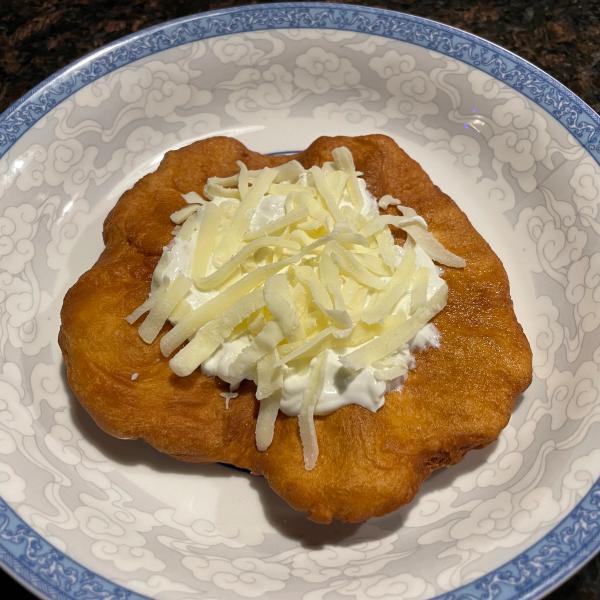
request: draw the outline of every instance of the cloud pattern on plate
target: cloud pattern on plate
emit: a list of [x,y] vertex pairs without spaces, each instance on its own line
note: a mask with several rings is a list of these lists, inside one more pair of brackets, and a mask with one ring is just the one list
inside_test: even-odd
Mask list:
[[[500,566],[543,536],[574,508],[600,476],[600,451],[594,441],[600,420],[600,349],[596,348],[600,323],[599,166],[566,130],[529,100],[488,75],[437,52],[360,33],[306,30],[279,30],[232,35],[178,46],[107,74],[60,103],[12,146],[0,164],[0,356],[0,495],[44,538],[91,569],[137,592],[159,598],[190,599],[200,590],[215,597],[279,597],[285,591],[312,599],[426,597],[453,590]],[[507,264],[523,263],[511,284],[524,287],[526,329],[534,350],[535,380],[498,442],[484,453],[475,453],[461,466],[433,477],[411,507],[339,534],[308,527],[320,547],[297,543],[295,532],[271,526],[223,528],[220,519],[202,518],[158,498],[125,475],[102,449],[71,405],[61,372],[61,357],[57,349],[58,313],[65,290],[94,255],[85,250],[90,230],[95,231],[126,181],[130,184],[166,150],[219,131],[233,132],[266,125],[280,131],[277,150],[298,148],[296,129],[307,123],[326,123],[349,135],[377,131],[394,135],[446,163],[476,190],[478,199],[466,201],[465,209],[492,215],[513,251]],[[59,585],[79,585],[77,573],[56,571]],[[198,468],[197,486],[218,486]],[[241,501],[259,502],[249,483]],[[278,508],[295,527],[302,527],[300,519]],[[490,579],[487,598],[496,596]],[[277,502],[262,492],[262,502]]]

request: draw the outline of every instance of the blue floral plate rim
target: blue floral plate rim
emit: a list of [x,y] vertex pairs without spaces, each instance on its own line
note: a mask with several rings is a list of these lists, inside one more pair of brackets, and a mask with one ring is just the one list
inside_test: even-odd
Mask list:
[[[415,44],[461,61],[490,75],[521,93],[560,122],[600,165],[600,117],[582,100],[551,76],[513,53],[475,35],[425,18],[378,8],[344,4],[294,2],[250,5],[205,12],[162,23],[129,35],[92,52],[62,69],[42,82],[0,114],[0,158],[40,119],[61,102],[86,85],[125,65],[164,50],[195,41],[229,34],[283,28],[329,29],[364,33]],[[597,480],[585,496],[563,520],[530,548],[491,572],[453,591],[437,596],[435,600],[500,600],[541,598],[571,576],[600,550],[600,480]],[[31,590],[45,598],[93,598],[140,599],[145,597],[118,585],[87,569],[53,546],[28,526],[4,500],[0,498],[0,564]]]

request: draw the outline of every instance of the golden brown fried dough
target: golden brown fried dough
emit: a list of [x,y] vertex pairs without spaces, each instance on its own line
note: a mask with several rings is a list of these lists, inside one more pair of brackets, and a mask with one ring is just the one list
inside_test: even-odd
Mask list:
[[507,278],[502,264],[454,202],[433,184],[422,168],[386,136],[320,138],[295,158],[307,167],[328,161],[333,148],[346,145],[376,198],[390,193],[424,217],[433,233],[451,251],[467,259],[466,269],[445,269],[449,290],[448,306],[433,320],[441,332],[441,347],[416,354],[416,369],[411,372],[402,391],[388,394],[384,407],[375,414],[353,404],[316,420],[320,452],[316,468],[306,472],[296,418],[279,415],[272,445],[265,453],[256,450],[254,438],[257,410],[253,384],[244,383],[227,411],[222,393],[228,386],[197,371],[185,379],[174,376],[159,349],[159,340],[147,346],[123,318],[146,299],[155,265],[171,236],[170,214],[185,204],[180,194],[194,190],[201,191],[208,177],[235,174],[239,159],[253,169],[280,164],[292,158],[259,155],[231,138],[212,138],[166,154],[159,168],[123,195],[104,223],[105,250],[91,270],[84,274],[65,297],[59,338],[72,391],[102,429],[119,438],[141,438],[160,450],[185,461],[230,463],[264,476],[275,491],[297,510],[305,511],[315,521],[328,522],[334,519],[356,522],[389,512],[411,500],[426,477],[435,469],[458,462],[469,449],[482,447],[496,439],[508,420],[516,397],[531,381],[531,350],[513,311]]

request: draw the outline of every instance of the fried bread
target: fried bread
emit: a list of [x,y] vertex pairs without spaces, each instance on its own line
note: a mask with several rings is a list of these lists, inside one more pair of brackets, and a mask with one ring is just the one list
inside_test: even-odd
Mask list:
[[[252,152],[233,138],[213,137],[167,153],[157,170],[141,179],[122,196],[105,221],[103,233],[105,248],[95,265],[67,292],[62,309],[59,342],[63,353],[68,381],[73,393],[102,429],[118,438],[141,438],[161,451],[183,461],[228,463],[265,477],[271,487],[294,508],[307,513],[312,520],[326,523],[334,519],[356,523],[391,511],[411,500],[431,471],[460,461],[467,451],[493,442],[508,422],[515,400],[531,381],[531,350],[513,309],[507,276],[499,259],[454,202],[432,183],[426,172],[388,137],[372,135],[360,137],[320,138],[296,156],[267,156]],[[172,373],[157,340],[147,346],[124,317],[145,300],[155,266],[172,235],[171,213],[186,205],[180,194],[202,188],[208,176],[227,176],[237,171],[236,161],[243,161],[251,169],[277,165],[294,158],[307,168],[330,160],[332,150],[342,145],[349,148],[374,197],[390,194],[425,218],[430,229],[446,248],[466,259],[465,269],[445,269],[444,277],[449,287],[448,304],[433,320],[441,334],[441,345],[416,355],[416,365],[401,391],[387,393],[385,404],[376,414],[352,404],[315,420],[320,449],[318,464],[311,472],[304,468],[301,442],[295,418],[278,414],[272,446],[261,452],[256,447],[254,435],[258,410],[253,383],[244,382],[227,408],[222,395],[229,386],[197,370],[185,379]]]

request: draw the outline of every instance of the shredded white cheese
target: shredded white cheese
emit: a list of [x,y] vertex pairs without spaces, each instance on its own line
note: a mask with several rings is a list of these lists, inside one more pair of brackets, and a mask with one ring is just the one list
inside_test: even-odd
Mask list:
[[234,392],[220,392],[219,395],[223,397],[225,401],[225,406],[226,410],[229,410],[229,405],[231,400],[237,398],[239,394]]
[[[272,443],[278,411],[297,416],[306,470],[316,467],[319,451],[314,416],[328,413],[344,404],[355,403],[374,411],[382,406],[386,389],[397,389],[415,362],[411,351],[439,344],[439,334],[430,321],[446,305],[447,287],[432,260],[454,267],[464,267],[464,260],[445,249],[428,230],[424,219],[389,195],[379,199],[379,207],[397,206],[400,215],[380,215],[347,147],[335,148],[332,162],[306,170],[295,160],[276,168],[250,170],[241,162],[238,175],[207,180],[202,196],[194,191],[183,195],[188,204],[171,216],[177,226],[174,241],[166,248],[154,274],[152,293],[127,319],[132,323],[148,312],[138,331],[145,342],[152,343],[168,320],[175,326],[160,338],[160,347],[175,374],[186,377],[198,368],[229,383],[234,390],[244,378],[256,382],[259,408],[256,430],[256,447],[263,452]],[[390,227],[405,230],[408,239],[402,248],[394,243]],[[237,394],[222,392],[227,407]]]

